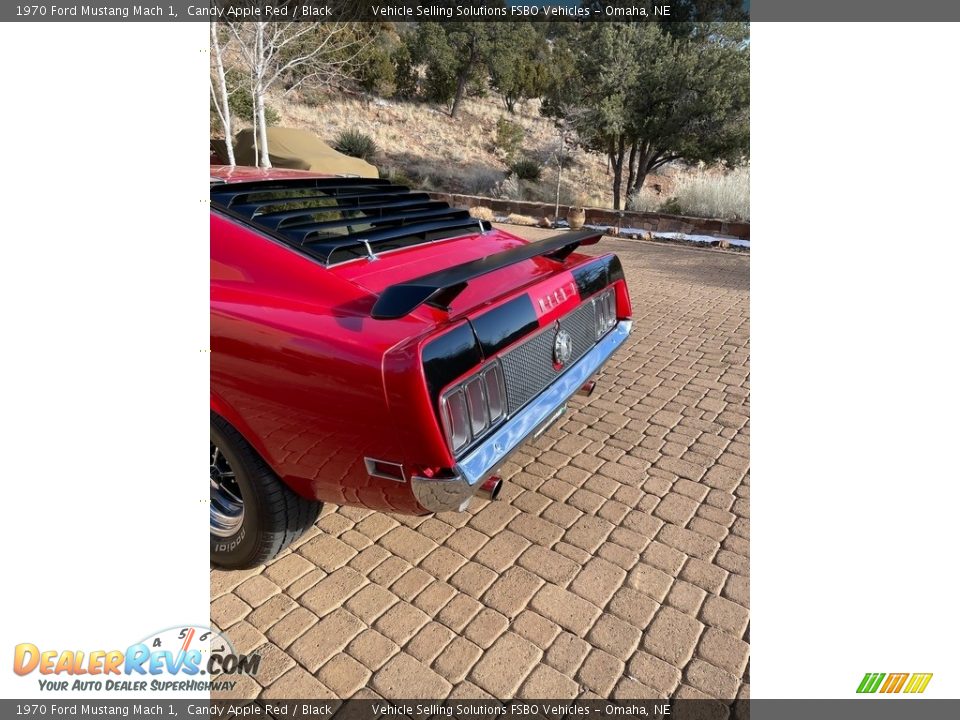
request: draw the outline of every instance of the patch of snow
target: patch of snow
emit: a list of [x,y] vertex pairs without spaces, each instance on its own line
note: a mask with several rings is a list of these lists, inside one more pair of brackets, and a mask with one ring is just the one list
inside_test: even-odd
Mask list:
[[713,242],[719,240],[725,240],[732,246],[736,246],[750,248],[750,241],[738,238],[727,236],[719,236],[690,234],[674,232],[655,232],[653,237],[661,237],[670,239],[683,240],[694,242]]
[[[698,243],[711,243],[721,240],[725,240],[732,246],[750,249],[750,241],[729,236],[717,235],[719,236],[673,232],[667,232],[653,231],[641,228],[621,227],[620,234],[635,234],[645,237],[649,232],[655,238],[659,238]],[[569,224],[566,220],[560,219],[553,225],[554,229],[569,229]],[[585,224],[584,228],[594,230],[605,231],[611,226]],[[507,224],[507,216],[495,215],[494,222]]]

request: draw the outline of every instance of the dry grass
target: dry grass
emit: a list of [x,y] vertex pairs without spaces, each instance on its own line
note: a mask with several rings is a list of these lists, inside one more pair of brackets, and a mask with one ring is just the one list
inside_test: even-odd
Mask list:
[[657,194],[648,184],[639,195],[631,198],[628,207],[633,210],[646,211],[660,211],[693,216],[719,218],[734,220],[750,220],[749,198],[750,194],[749,169],[748,165],[729,172],[711,171],[697,171],[679,176],[673,184],[668,195],[664,193]]
[[529,226],[536,226],[538,223],[538,219],[529,216],[513,213],[506,217],[505,221],[510,224]]
[[[558,140],[552,122],[540,116],[538,100],[519,105],[515,115],[509,116],[495,97],[465,99],[460,116],[454,120],[441,108],[427,104],[330,95],[311,98],[310,104],[298,97],[274,97],[269,102],[280,113],[282,125],[310,130],[329,143],[343,130],[354,129],[370,135],[380,149],[380,156],[372,160],[384,173],[399,182],[430,190],[551,203],[556,200],[557,168],[554,154]],[[571,152],[564,169],[560,191],[560,204],[612,208],[611,178],[605,158],[576,148]],[[495,147],[497,119],[504,116],[524,127],[525,137],[520,153],[543,162],[543,173],[540,182],[519,181],[509,173],[504,154]],[[642,209],[657,210],[664,201],[676,194],[675,189],[688,175],[701,176],[702,171],[665,167],[658,175],[650,176],[640,197],[635,200]],[[691,180],[683,197],[693,212],[714,207],[707,201],[708,189]],[[719,203],[725,209],[734,205],[740,213],[749,200],[733,202],[728,198]]]
[[495,218],[494,212],[491,208],[484,206],[476,206],[469,209],[469,213],[471,217],[481,220],[490,221],[492,222]]
[[[419,187],[472,194],[502,195],[494,190],[507,178],[508,168],[505,159],[495,146],[497,119],[507,115],[495,98],[465,100],[459,118],[453,119],[441,108],[421,103],[361,99],[342,96],[324,96],[309,104],[292,97],[275,97],[270,101],[280,114],[281,124],[310,130],[329,143],[344,129],[354,128],[371,136],[382,151],[376,166],[406,176]],[[553,200],[556,187],[556,164],[551,156],[558,140],[551,122],[540,116],[536,100],[518,107],[516,115],[507,117],[523,127],[526,134],[521,152],[544,162],[543,177],[539,183],[527,183],[517,199]],[[611,205],[612,197],[604,158],[575,149],[564,171],[562,199],[602,207]]]
[[723,174],[702,173],[682,178],[675,191],[676,201],[683,213],[688,215],[750,220],[750,176],[748,166]]
[[667,188],[662,185],[659,192],[648,182],[638,195],[631,197],[627,205],[628,209],[646,212],[663,212],[700,217],[722,218],[726,220],[750,220],[750,167],[743,167],[727,172],[716,170],[693,170],[675,177]]

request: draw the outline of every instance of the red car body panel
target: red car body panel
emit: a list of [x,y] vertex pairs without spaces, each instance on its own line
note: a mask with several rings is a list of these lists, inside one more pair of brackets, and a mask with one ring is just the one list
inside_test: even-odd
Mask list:
[[[367,457],[403,464],[405,474],[442,472],[456,463],[440,426],[424,372],[422,354],[426,342],[527,292],[542,329],[582,303],[571,270],[596,258],[573,253],[562,262],[540,256],[473,279],[445,311],[424,304],[400,319],[376,320],[369,314],[379,294],[389,286],[522,245],[527,242],[497,229],[387,252],[372,263],[362,258],[328,267],[214,210],[211,214],[211,409],[232,424],[296,493],[323,501],[405,513],[425,513],[408,484],[370,475],[363,459]],[[226,182],[323,176],[301,171],[211,167],[211,175]],[[617,281],[617,317],[629,318],[631,305],[624,281]]]

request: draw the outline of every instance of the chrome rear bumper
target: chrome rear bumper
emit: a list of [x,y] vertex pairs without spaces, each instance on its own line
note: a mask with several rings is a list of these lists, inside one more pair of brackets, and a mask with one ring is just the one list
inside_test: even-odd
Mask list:
[[465,510],[471,499],[491,475],[495,475],[504,462],[529,438],[539,434],[559,418],[566,403],[606,362],[610,357],[627,339],[632,325],[631,320],[621,320],[614,328],[553,383],[501,426],[457,464],[452,478],[430,478],[415,476],[411,479],[412,490],[420,505],[432,512]]

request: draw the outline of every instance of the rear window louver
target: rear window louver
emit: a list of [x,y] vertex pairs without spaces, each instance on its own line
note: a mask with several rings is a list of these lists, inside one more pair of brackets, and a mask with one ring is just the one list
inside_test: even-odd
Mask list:
[[329,265],[404,247],[491,229],[491,224],[471,217],[467,211],[452,208],[444,201],[431,200],[428,194],[382,180],[358,178],[312,178],[303,179],[211,184],[210,191],[212,207],[271,237]]

